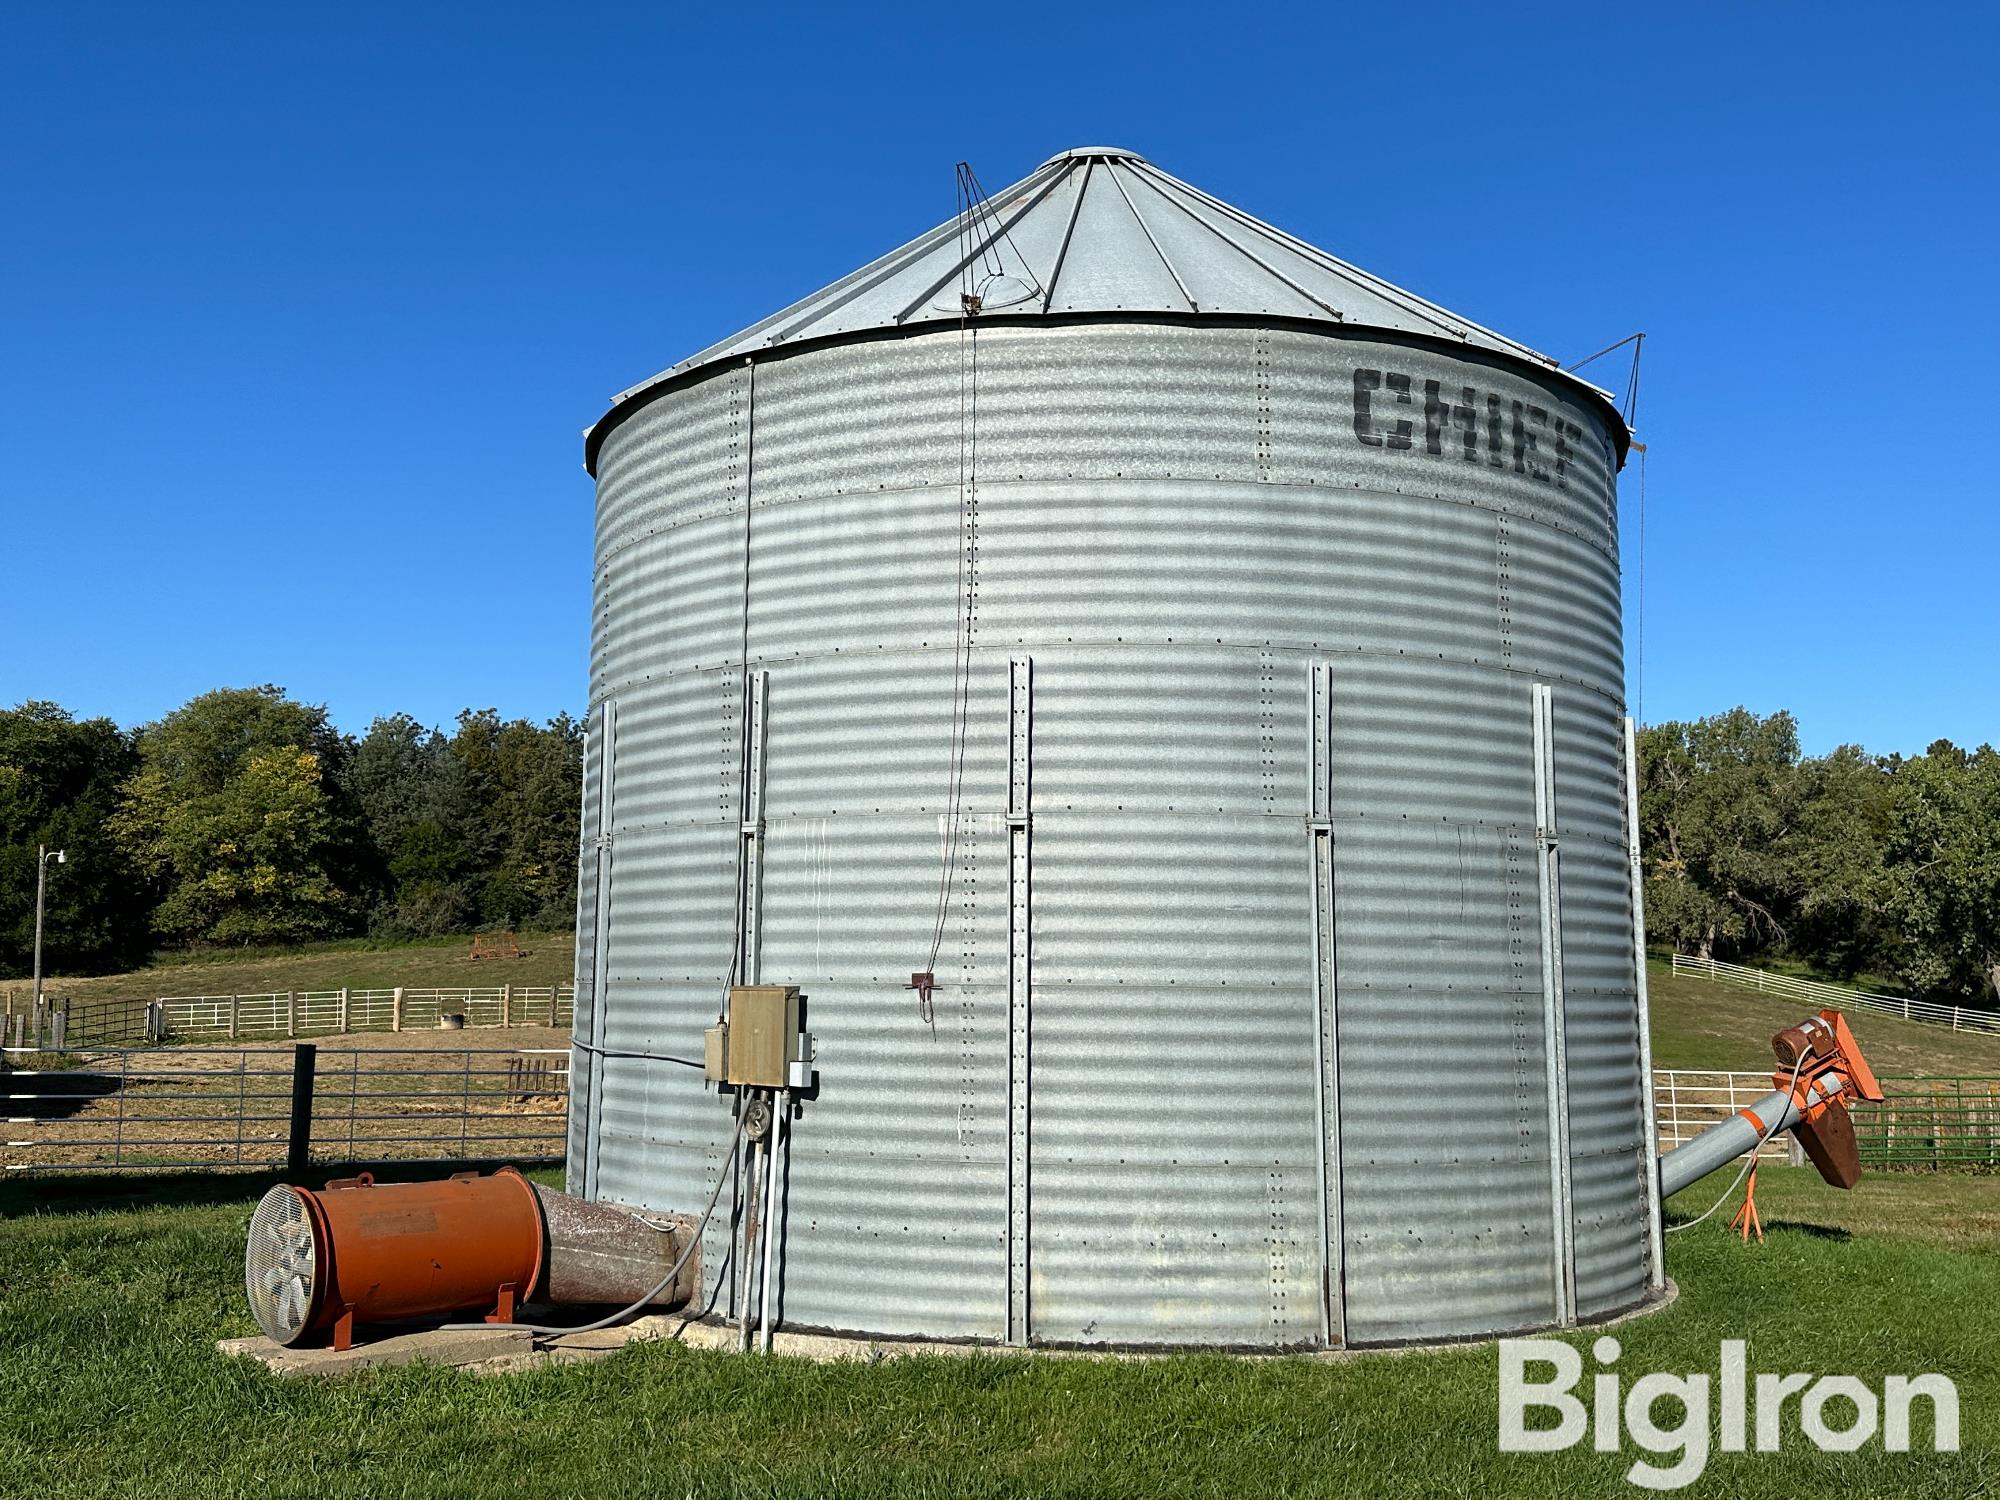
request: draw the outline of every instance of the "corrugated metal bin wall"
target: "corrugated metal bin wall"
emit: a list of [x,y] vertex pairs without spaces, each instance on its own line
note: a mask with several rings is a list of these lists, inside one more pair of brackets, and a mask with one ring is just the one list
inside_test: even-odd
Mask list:
[[[1444,1337],[1552,1325],[1565,1295],[1550,1153],[1551,1038],[1545,1025],[1532,689],[1551,687],[1576,1310],[1587,1317],[1640,1301],[1647,1276],[1636,1022],[1620,802],[1622,678],[1611,441],[1596,410],[1557,384],[1472,352],[1287,328],[1109,324],[978,328],[976,536],[963,807],[932,1027],[900,985],[927,955],[937,914],[959,590],[962,334],[952,331],[828,346],[709,372],[633,412],[602,446],[577,1034],[605,1051],[691,1053],[729,977],[735,938],[746,663],[770,675],[758,975],[806,991],[823,1086],[796,1130],[782,1313],[794,1324],[890,1334],[1007,1338],[1011,1279],[1024,1276],[1028,1335],[1044,1342],[1284,1346]],[[587,1194],[682,1211],[698,1207],[723,1162],[730,1112],[689,1068],[578,1050],[572,1171]],[[1008,787],[1015,659],[1032,662],[1032,958],[1010,957]],[[1010,986],[1026,968],[1031,1063],[1025,1184],[1011,1143]],[[1315,895],[1314,736],[1325,735],[1333,879]],[[1543,413],[1542,443],[1516,472],[1513,404]],[[605,740],[612,745],[606,842],[591,838]],[[711,1231],[704,1274],[722,1275],[727,1232]],[[586,978],[602,909],[602,977]],[[1357,410],[1357,370],[1383,394]]]

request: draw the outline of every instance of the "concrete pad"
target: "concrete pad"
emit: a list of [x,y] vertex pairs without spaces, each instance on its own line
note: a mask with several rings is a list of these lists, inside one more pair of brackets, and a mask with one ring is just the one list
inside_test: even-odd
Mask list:
[[[675,1338],[692,1348],[733,1353],[739,1345],[736,1326],[711,1317],[686,1323],[684,1313],[648,1314],[620,1326],[583,1333],[541,1335],[505,1328],[466,1331],[430,1330],[377,1339],[340,1353],[326,1348],[284,1349],[263,1336],[218,1341],[222,1353],[258,1359],[277,1374],[335,1376],[422,1361],[484,1374],[502,1374],[605,1358],[634,1343]],[[857,1336],[773,1330],[774,1355],[812,1360],[873,1362],[912,1355],[1034,1355],[1045,1358],[1152,1359],[1189,1351],[1029,1347],[930,1340],[883,1340]],[[1476,1346],[1491,1339],[1466,1343],[1395,1346],[1363,1350],[1321,1350],[1280,1353],[1237,1351],[1238,1358],[1340,1361]],[[1659,1297],[1620,1315],[1573,1331],[1604,1330],[1663,1310],[1677,1299],[1679,1287],[1669,1279]]]
[[573,1351],[613,1351],[633,1342],[656,1338],[669,1338],[684,1319],[685,1314],[649,1314],[625,1324],[586,1333],[556,1336],[545,1340],[545,1347]]
[[343,1352],[327,1347],[284,1347],[263,1336],[218,1340],[217,1349],[224,1354],[255,1359],[278,1375],[341,1376],[369,1369],[423,1362],[447,1366],[468,1366],[508,1355],[532,1353],[533,1337],[526,1332],[502,1329],[463,1331],[439,1329],[394,1335],[358,1343]]

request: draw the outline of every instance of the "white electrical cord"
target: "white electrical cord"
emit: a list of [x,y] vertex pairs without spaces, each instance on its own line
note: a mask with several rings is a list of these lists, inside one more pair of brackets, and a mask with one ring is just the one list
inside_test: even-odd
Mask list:
[[[1755,1164],[1762,1149],[1777,1133],[1779,1123],[1775,1119],[1760,1137],[1737,1174],[1721,1196],[1699,1218],[1680,1224],[1667,1226],[1664,1233],[1672,1233],[1693,1228],[1706,1220],[1731,1198]],[[1794,1097],[1798,1082],[1807,1054],[1802,1051],[1794,1066],[1786,1091],[1788,1097]]]
[[639,1051],[618,1050],[600,1047],[578,1038],[572,1038],[572,1045],[597,1057],[668,1062],[703,1070],[706,1066],[704,1061],[667,1054]]
[[[685,1246],[667,1274],[642,1297],[627,1307],[594,1322],[575,1326],[541,1325],[513,1322],[444,1324],[443,1329],[451,1331],[524,1331],[537,1335],[553,1337],[599,1331],[624,1322],[651,1304],[656,1297],[674,1282],[700,1243],[701,1236],[718,1202],[722,1187],[731,1174],[726,1168],[720,1176]],[[725,1151],[725,1163],[732,1158],[741,1132],[742,1118],[739,1113],[736,1128]]]

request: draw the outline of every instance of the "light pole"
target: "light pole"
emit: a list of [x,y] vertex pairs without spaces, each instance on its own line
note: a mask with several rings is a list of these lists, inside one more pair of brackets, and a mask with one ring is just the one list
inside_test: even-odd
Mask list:
[[42,953],[46,876],[46,865],[52,857],[57,864],[66,863],[66,850],[51,851],[43,845],[38,847],[38,862],[33,964],[33,1000],[36,1016],[39,1017],[42,1000]]

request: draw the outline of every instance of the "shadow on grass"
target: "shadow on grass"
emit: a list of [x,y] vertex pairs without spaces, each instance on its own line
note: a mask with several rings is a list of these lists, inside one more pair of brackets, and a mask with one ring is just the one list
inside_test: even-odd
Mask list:
[[83,1214],[153,1208],[182,1208],[253,1202],[272,1187],[289,1181],[317,1189],[328,1180],[367,1171],[380,1182],[435,1181],[463,1171],[491,1172],[504,1165],[520,1165],[534,1179],[560,1186],[563,1169],[544,1163],[522,1164],[496,1159],[445,1164],[395,1161],[315,1163],[303,1174],[259,1170],[103,1171],[13,1175],[0,1182],[0,1219],[34,1213]]
[[[1845,1243],[1853,1240],[1853,1234],[1845,1228],[1799,1221],[1775,1220],[1768,1219],[1761,1222],[1766,1235],[1792,1234],[1835,1243]],[[1664,1228],[1671,1231],[1695,1222],[1690,1216],[1667,1214],[1663,1221]],[[1733,1225],[1725,1223],[1719,1217],[1709,1221],[1719,1230],[1735,1238],[1737,1233]]]
[[1796,1221],[1771,1220],[1763,1222],[1766,1234],[1791,1233],[1799,1234],[1812,1238],[1839,1243],[1849,1242],[1855,1237],[1846,1228]]

